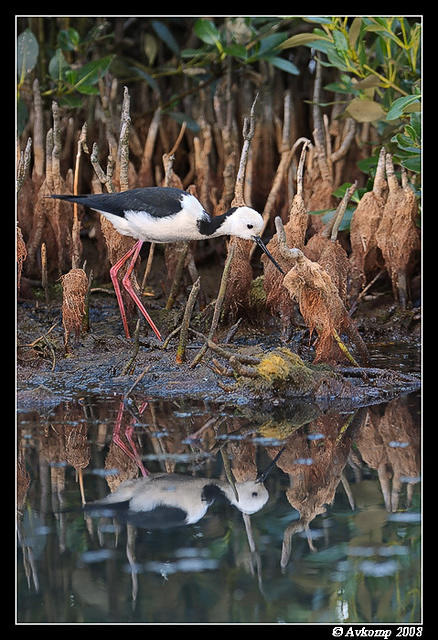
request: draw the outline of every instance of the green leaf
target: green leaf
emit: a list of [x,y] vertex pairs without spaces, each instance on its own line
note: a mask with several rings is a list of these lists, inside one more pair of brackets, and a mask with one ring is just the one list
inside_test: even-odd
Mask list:
[[225,54],[245,60],[248,56],[248,53],[246,47],[242,45],[234,43],[233,43],[228,46],[224,47]]
[[265,37],[260,40],[260,46],[258,51],[259,57],[274,49],[282,49],[281,45],[287,38],[287,34],[283,33],[274,33],[276,34],[271,34]]
[[141,69],[133,66],[129,68],[137,75],[144,79],[155,92],[159,93],[159,87],[155,79],[151,76]]
[[408,136],[412,141],[417,142],[418,142],[417,134],[414,128],[410,125],[406,125],[404,130],[407,137]]
[[58,46],[62,49],[71,51],[76,50],[78,46],[80,41],[80,37],[78,32],[73,28],[69,28],[60,31],[58,35]]
[[158,50],[158,44],[156,39],[152,34],[146,33],[144,37],[143,47],[150,66],[152,66],[156,57]]
[[419,153],[417,156],[410,158],[404,159],[401,161],[401,165],[407,169],[414,172],[419,173],[421,173],[421,156]]
[[362,18],[360,17],[355,17],[353,20],[349,30],[349,37],[348,35],[350,45],[353,49],[354,48],[358,37],[360,33],[360,31],[362,24]]
[[199,18],[194,25],[194,30],[199,39],[208,44],[216,45],[220,40],[220,34],[214,23],[210,20],[202,18]]
[[[339,231],[349,231],[352,218],[355,211],[357,207],[347,207],[339,227]],[[331,210],[325,214],[322,219],[324,224],[327,224],[333,217],[336,213],[336,210]]]
[[413,128],[415,131],[418,140],[422,139],[421,138],[421,114],[417,113],[415,113],[410,115],[410,124]]
[[179,56],[179,46],[175,39],[166,25],[160,21],[154,20],[151,23],[153,28],[156,33],[160,38],[171,50],[176,56]]
[[91,95],[95,95],[99,94],[99,89],[96,87],[88,84],[82,83],[84,84],[78,84],[77,89],[78,92],[82,94]]
[[412,95],[410,96],[404,96],[397,99],[393,102],[386,116],[386,120],[394,120],[399,118],[405,111],[407,106],[408,106],[415,102],[419,101],[420,95]]
[[345,36],[341,31],[335,30],[334,29],[333,34],[334,44],[336,49],[340,51],[346,51],[349,49],[349,45],[347,40]]
[[21,81],[24,77],[24,76],[30,72],[35,66],[38,58],[39,50],[39,46],[36,38],[32,32],[28,28],[17,37],[17,74]]
[[75,88],[80,91],[79,86],[96,84],[101,77],[106,73],[113,59],[112,54],[103,58],[96,60],[94,60],[86,64],[77,71],[77,80],[75,84]]
[[276,56],[262,56],[262,59],[264,59],[271,63],[274,66],[288,73],[295,75],[299,75],[300,73],[298,68],[291,62],[280,57]]
[[279,45],[278,49],[284,49],[304,45],[308,46],[312,46],[318,40],[325,40],[330,43],[330,40],[326,37],[325,37],[311,33],[300,33],[302,34],[297,34],[287,39]]
[[[338,198],[343,198],[348,188],[350,188],[352,183],[346,182],[338,187],[335,191],[333,191],[332,195]],[[353,194],[350,199],[353,202],[359,203],[361,195],[361,189],[355,189],[354,193]],[[362,190],[365,191],[367,190]]]
[[368,99],[354,98],[349,104],[345,111],[358,122],[371,122],[384,119],[386,114],[381,105],[373,100]]
[[365,174],[374,176],[375,170],[377,166],[378,160],[378,156],[370,156],[372,157],[365,158],[357,162],[358,168]]
[[410,153],[418,154],[419,150],[419,146],[413,146],[413,142],[411,138],[405,135],[399,133],[392,137],[391,140],[392,142],[396,142],[399,148]]
[[80,96],[76,95],[65,95],[61,97],[60,96],[59,102],[60,106],[65,106],[69,108],[78,108],[82,107],[83,103],[83,99]]
[[66,72],[71,69],[65,58],[61,48],[57,48],[54,56],[53,56],[49,62],[48,70],[50,75],[52,79],[58,83],[65,79]]
[[[332,45],[332,48],[327,47],[326,54],[328,59],[332,66],[339,69],[343,71],[349,71],[344,59],[341,56],[335,49]],[[331,65],[326,65],[329,66]]]
[[304,19],[303,20],[307,22],[313,23],[324,24],[330,24],[332,23],[332,19],[327,17],[320,17],[310,16],[312,17],[307,16],[302,18]]

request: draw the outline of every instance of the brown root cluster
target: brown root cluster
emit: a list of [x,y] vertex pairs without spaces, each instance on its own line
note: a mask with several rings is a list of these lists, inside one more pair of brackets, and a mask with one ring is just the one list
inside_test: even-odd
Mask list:
[[282,251],[292,261],[293,265],[283,279],[283,283],[292,298],[297,301],[302,316],[309,329],[311,336],[314,330],[318,335],[315,347],[315,362],[323,361],[330,362],[344,361],[346,354],[341,348],[337,336],[345,332],[358,351],[362,360],[367,362],[367,349],[354,324],[350,318],[337,288],[329,274],[321,265],[308,259],[300,249],[289,249],[285,243],[281,227],[281,221],[277,218],[276,222]]
[[356,297],[366,284],[370,280],[383,268],[384,264],[381,251],[377,242],[377,232],[381,222],[387,196],[387,185],[385,177],[385,150],[382,146],[379,157],[372,191],[365,193],[361,199],[353,215],[350,226],[350,235],[351,253],[350,257],[351,273],[351,296]]
[[343,304],[347,305],[347,294],[350,271],[350,263],[345,249],[337,239],[338,231],[347,207],[349,201],[357,186],[357,182],[354,182],[346,191],[337,208],[330,222],[317,233],[310,238],[303,249],[304,255],[314,262],[317,262],[330,276],[332,281],[336,287]]
[[406,172],[402,166],[402,184],[400,185],[395,175],[393,163],[391,154],[386,154],[386,172],[389,191],[384,207],[380,223],[376,233],[376,242],[383,255],[384,262],[392,283],[394,296],[399,302],[402,308],[406,308],[407,303],[410,298],[409,279],[418,258],[420,247],[420,232],[416,224],[418,213],[418,206],[414,192],[408,184]]
[[[266,307],[272,316],[279,316],[283,335],[286,335],[291,324],[295,305],[283,286],[283,276],[274,265],[264,254],[261,259],[264,269],[264,280],[263,284],[266,295]],[[309,143],[305,141],[301,154],[297,175],[297,192],[293,198],[288,219],[284,226],[288,246],[303,249],[309,220],[303,197],[303,168],[306,150]],[[285,272],[289,268],[288,260],[284,258],[279,249],[277,235],[274,235],[267,245],[267,248]]]
[[86,273],[81,269],[71,269],[68,273],[61,277],[61,281],[63,290],[62,315],[62,319],[64,330],[64,346],[68,351],[70,335],[73,334],[77,340],[83,330],[86,311],[86,298],[88,287],[88,279]]

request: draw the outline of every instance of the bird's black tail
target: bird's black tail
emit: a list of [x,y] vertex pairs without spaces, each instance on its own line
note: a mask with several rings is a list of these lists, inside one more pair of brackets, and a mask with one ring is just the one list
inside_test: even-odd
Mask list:
[[88,196],[84,195],[69,195],[54,194],[45,197],[63,200],[70,202],[81,204],[85,204],[84,199],[88,198]]

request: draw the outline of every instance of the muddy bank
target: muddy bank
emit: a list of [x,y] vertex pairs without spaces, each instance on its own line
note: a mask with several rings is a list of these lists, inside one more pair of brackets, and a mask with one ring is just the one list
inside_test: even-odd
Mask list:
[[[197,339],[190,339],[187,350],[187,361],[181,365],[175,362],[177,337],[164,350],[145,324],[141,325],[138,353],[130,373],[125,373],[134,353],[134,342],[124,338],[116,301],[112,295],[94,294],[90,304],[90,331],[73,343],[70,354],[66,356],[63,347],[63,333],[60,302],[53,302],[48,305],[36,300],[19,300],[17,314],[17,410],[27,410],[57,403],[80,395],[119,396],[126,394],[139,375],[149,367],[134,391],[150,398],[200,400],[236,406],[254,405],[263,406],[281,405],[299,399],[317,404],[323,408],[328,406],[344,410],[388,400],[402,393],[413,391],[420,388],[420,359],[419,313],[414,310],[401,314],[389,301],[376,309],[372,300],[355,318],[370,349],[371,367],[369,376],[358,375],[353,367],[335,367],[332,374],[327,369],[328,379],[332,375],[334,384],[322,384],[311,390],[300,390],[292,385],[262,390],[250,380],[220,376],[211,369],[212,352],[208,351],[201,362],[194,369],[189,366],[203,344]],[[284,346],[301,357],[306,365],[312,363],[312,351],[307,331],[298,328],[286,345],[282,343],[278,330],[273,326],[269,333],[244,320],[227,348],[248,354],[269,352],[278,347]],[[179,321],[179,310],[169,315],[164,327],[159,301],[151,301],[149,306],[154,321],[159,322],[165,337]],[[225,332],[218,336],[219,342],[224,339]]]

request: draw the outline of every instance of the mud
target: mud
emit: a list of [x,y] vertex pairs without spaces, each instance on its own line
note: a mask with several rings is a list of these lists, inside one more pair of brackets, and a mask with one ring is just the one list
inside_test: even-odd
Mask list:
[[[131,373],[125,373],[135,351],[134,341],[124,338],[115,296],[107,294],[92,294],[89,311],[90,331],[71,344],[70,353],[65,354],[60,299],[47,305],[39,299],[19,299],[17,313],[17,409],[21,411],[55,405],[62,400],[74,399],[81,395],[110,397],[125,395],[147,366],[147,371],[135,388],[135,393],[146,395],[151,399],[174,399],[221,403],[236,407],[252,406],[264,409],[293,402],[314,402],[322,409],[329,407],[344,410],[381,402],[420,388],[420,317],[418,308],[400,312],[394,305],[390,296],[381,295],[364,302],[355,316],[356,323],[371,352],[371,372],[368,376],[360,375],[351,367],[335,367],[331,370],[337,385],[321,385],[315,393],[290,387],[269,391],[249,382],[240,385],[235,377],[222,377],[211,369],[211,359],[216,356],[209,351],[194,369],[189,366],[202,344],[198,339],[190,338],[187,349],[187,361],[177,365],[175,360],[178,338],[173,338],[165,351],[145,322],[141,322],[138,350]],[[258,327],[245,318],[227,348],[254,354],[285,346],[299,355],[305,363],[311,363],[314,356],[307,329],[298,326],[287,343],[282,342],[280,329],[264,318]],[[151,315],[166,337],[180,321],[183,311],[182,304],[167,315],[163,313],[163,300],[145,299]],[[217,336],[218,342],[224,341],[227,328]],[[201,322],[196,327],[205,330]]]

